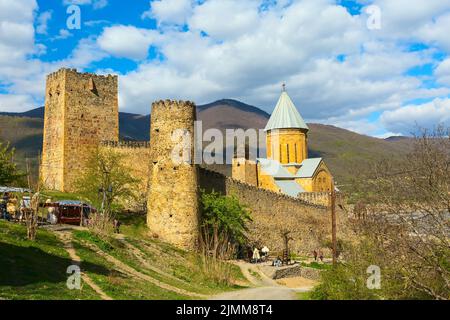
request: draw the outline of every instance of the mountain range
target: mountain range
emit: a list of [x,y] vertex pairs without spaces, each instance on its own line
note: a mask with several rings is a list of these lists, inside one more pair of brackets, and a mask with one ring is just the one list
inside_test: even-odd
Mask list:
[[[309,157],[323,157],[338,182],[345,183],[358,171],[368,170],[372,162],[387,158],[400,158],[406,154],[412,149],[413,139],[406,137],[393,137],[385,139],[380,139],[363,135],[330,125],[317,124],[311,123],[309,135]],[[8,141],[17,151],[17,162],[23,166],[27,157],[32,164],[36,172],[37,157],[42,148],[42,136],[44,112],[44,108],[40,107],[22,113],[0,112],[0,141]],[[250,128],[261,129],[265,127],[270,115],[259,108],[231,99],[223,99],[207,104],[198,106],[198,119],[203,121],[203,129],[216,128],[220,130],[241,128],[246,129]],[[119,117],[120,133],[121,139],[128,140],[149,141],[150,115],[142,115],[120,112]],[[229,166],[216,166],[215,170],[230,174]]]

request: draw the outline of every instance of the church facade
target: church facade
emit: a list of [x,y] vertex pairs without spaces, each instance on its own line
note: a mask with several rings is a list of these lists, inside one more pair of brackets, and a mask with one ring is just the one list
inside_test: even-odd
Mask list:
[[234,179],[268,190],[284,194],[297,198],[311,197],[311,194],[325,194],[330,192],[334,186],[331,173],[322,158],[308,158],[308,135],[309,129],[302,117],[283,86],[283,90],[276,106],[265,128],[266,136],[266,158],[257,158],[255,162],[245,157],[233,159],[232,174]]

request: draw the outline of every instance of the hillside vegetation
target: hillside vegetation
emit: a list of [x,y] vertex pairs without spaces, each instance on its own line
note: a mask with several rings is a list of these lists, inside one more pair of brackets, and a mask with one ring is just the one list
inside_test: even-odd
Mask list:
[[[26,240],[26,228],[21,225],[0,221],[0,264],[2,268],[0,275],[0,299],[54,299],[58,300],[73,299],[101,299],[107,297],[111,299],[204,299],[214,294],[240,288],[238,285],[219,285],[207,274],[203,270],[200,256],[177,249],[169,245],[142,236],[130,235],[118,237],[100,238],[86,230],[75,230],[64,228],[52,231],[40,228],[35,242]],[[81,271],[93,282],[93,287],[83,280],[81,290],[69,290],[66,285],[68,277],[67,268],[74,263],[67,250],[68,246],[72,248],[81,261]],[[233,273],[236,283],[245,284],[245,279],[238,267],[233,266]],[[132,230],[126,226],[125,231]]]

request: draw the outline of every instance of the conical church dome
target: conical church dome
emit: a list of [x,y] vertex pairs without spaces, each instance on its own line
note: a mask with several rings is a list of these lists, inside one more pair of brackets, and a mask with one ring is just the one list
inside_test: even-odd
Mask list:
[[265,128],[265,132],[266,131],[277,129],[296,128],[300,129],[309,130],[309,129],[305,122],[298,111],[291,99],[284,89],[273,112]]

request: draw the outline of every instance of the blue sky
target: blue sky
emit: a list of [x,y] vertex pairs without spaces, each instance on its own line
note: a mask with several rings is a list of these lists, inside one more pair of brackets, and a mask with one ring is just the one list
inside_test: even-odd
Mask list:
[[[280,94],[281,83],[286,82],[288,92],[306,121],[335,125],[369,135],[382,137],[413,132],[418,126],[430,128],[440,123],[450,126],[450,37],[450,2],[446,0],[246,0],[157,0],[153,1],[89,0],[2,0],[0,4],[0,111],[21,111],[42,105],[44,99],[45,75],[62,67],[73,67],[81,71],[118,74],[120,79],[120,107],[123,112],[150,113],[151,101],[163,98],[189,99],[201,104],[224,98],[237,99],[271,112]],[[68,28],[67,21],[71,16],[66,10],[75,4],[81,12],[80,30]]]

